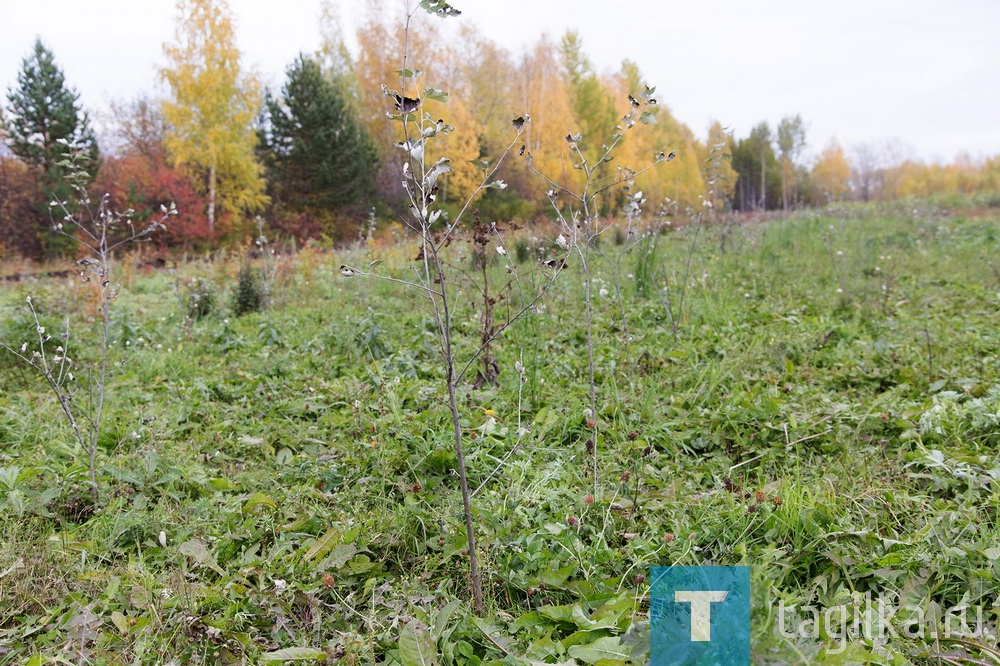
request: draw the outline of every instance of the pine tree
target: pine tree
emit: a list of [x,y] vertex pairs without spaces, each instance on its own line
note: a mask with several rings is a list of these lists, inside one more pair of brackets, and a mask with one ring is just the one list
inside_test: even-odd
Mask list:
[[[89,158],[88,172],[93,176],[97,171],[99,164],[98,146],[86,112],[79,105],[79,93],[66,85],[64,74],[56,63],[52,52],[37,38],[32,51],[23,61],[17,80],[17,88],[8,88],[6,113],[2,117],[3,134],[12,153],[34,169],[43,201],[35,202],[40,210],[47,210],[48,201],[70,199],[70,190],[64,179],[61,163],[67,158],[70,144],[78,144],[80,153]],[[68,248],[66,241],[56,234],[43,232],[41,236],[48,254],[59,254]]]
[[373,190],[373,172],[376,162],[376,151],[371,140],[355,117],[341,89],[325,75],[318,62],[301,54],[287,70],[287,80],[278,99],[268,94],[265,103],[265,124],[259,135],[263,157],[274,200],[293,210],[304,212],[329,212],[365,202]]

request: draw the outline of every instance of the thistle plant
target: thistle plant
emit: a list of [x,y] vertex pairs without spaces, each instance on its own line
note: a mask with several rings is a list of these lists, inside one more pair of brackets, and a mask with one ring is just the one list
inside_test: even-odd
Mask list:
[[[724,177],[722,170],[722,162],[730,157],[725,151],[727,144],[724,133],[720,132],[710,137],[709,153],[703,172],[707,187],[705,193],[699,196],[702,204],[698,210],[688,209],[688,215],[693,221],[695,228],[689,245],[683,272],[677,282],[679,286],[676,292],[671,288],[666,265],[659,267],[664,287],[657,292],[661,305],[667,314],[674,342],[678,343],[680,335],[680,321],[683,317],[688,284],[690,280],[693,261],[705,221],[713,225],[718,219],[725,198],[719,192],[720,182]],[[720,227],[719,238],[719,251],[725,253],[728,242],[735,228],[735,218],[725,216]]]
[[641,220],[642,206],[646,201],[641,190],[635,190],[635,181],[629,181],[623,185],[626,195],[622,210],[625,220],[625,230],[616,229],[616,250],[608,252],[597,250],[610,266],[613,282],[615,303],[618,310],[622,332],[622,356],[627,366],[631,368],[630,350],[631,338],[628,316],[622,286],[622,263],[641,240],[641,236],[638,232],[638,226]]
[[[501,165],[518,143],[530,118],[522,116],[512,120],[513,137],[504,151],[491,162],[483,162],[481,180],[454,218],[448,219],[438,201],[439,189],[452,169],[448,156],[430,162],[428,146],[455,129],[442,119],[435,119],[423,108],[426,100],[447,102],[448,92],[429,87],[419,88],[420,72],[409,67],[407,46],[411,20],[419,9],[443,18],[458,16],[461,12],[442,0],[423,0],[414,8],[407,7],[401,68],[395,72],[400,78],[399,91],[383,85],[382,89],[391,106],[387,116],[401,125],[403,140],[395,144],[403,154],[403,189],[409,205],[405,223],[416,236],[419,247],[408,276],[402,278],[378,273],[379,260],[372,261],[364,269],[343,264],[340,269],[341,276],[378,279],[397,284],[411,293],[433,321],[439,355],[444,371],[467,541],[474,611],[481,614],[484,610],[482,584],[472,506],[473,493],[470,488],[467,470],[459,393],[465,390],[469,375],[488,351],[492,343],[516,322],[536,311],[537,304],[554,280],[558,271],[550,273],[548,278],[529,292],[519,279],[500,228],[493,224],[483,232],[497,255],[503,257],[506,269],[513,277],[513,286],[521,291],[520,306],[501,321],[492,320],[472,351],[460,357],[453,316],[459,284],[453,282],[452,268],[445,256],[448,247],[457,238],[463,218],[478,195],[490,188],[504,189],[507,184],[496,176]],[[527,433],[526,429],[518,428],[518,443]],[[518,360],[517,374],[522,378],[525,370]],[[488,287],[485,283],[480,291],[488,295]]]
[[85,256],[76,262],[81,283],[95,295],[98,305],[98,335],[96,360],[88,365],[70,356],[72,339],[68,317],[63,332],[57,340],[42,325],[30,295],[26,299],[36,325],[37,348],[30,350],[28,340],[14,346],[0,341],[2,346],[40,374],[59,403],[61,412],[72,431],[77,444],[88,459],[90,485],[95,509],[99,504],[99,489],[96,472],[98,447],[109,390],[108,384],[117,366],[112,363],[111,309],[118,287],[111,281],[115,263],[115,251],[129,244],[142,241],[155,231],[165,227],[166,220],[177,213],[174,205],[161,207],[160,214],[138,229],[133,222],[134,210],[115,211],[106,194],[94,206],[89,192],[89,158],[82,146],[64,141],[68,158],[59,164],[67,173],[66,179],[74,194],[74,201],[52,201],[50,207],[54,231],[77,242]]
[[600,497],[598,460],[599,434],[594,352],[595,339],[593,309],[594,283],[591,257],[599,237],[614,227],[613,222],[602,222],[599,215],[601,199],[610,191],[632,181],[658,164],[672,160],[676,153],[659,152],[652,157],[651,163],[637,171],[621,164],[612,174],[607,174],[604,165],[613,161],[614,151],[628,132],[638,124],[653,124],[657,120],[650,109],[656,105],[655,88],[646,87],[638,96],[628,95],[629,107],[607,144],[602,144],[596,160],[590,161],[583,150],[584,137],[579,133],[565,136],[573,167],[584,174],[584,184],[579,193],[558,182],[534,166],[532,154],[521,149],[521,155],[529,171],[546,182],[550,188],[547,193],[560,233],[555,242],[566,254],[556,260],[551,267],[558,271],[565,267],[567,257],[572,254],[579,258],[583,278],[588,369],[588,407],[585,414],[590,437],[586,448],[591,457],[591,472],[595,499]]

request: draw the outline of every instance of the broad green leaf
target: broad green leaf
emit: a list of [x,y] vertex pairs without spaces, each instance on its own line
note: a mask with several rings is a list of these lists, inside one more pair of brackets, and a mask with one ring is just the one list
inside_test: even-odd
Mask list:
[[537,609],[539,615],[561,622],[571,623],[576,624],[573,618],[574,612],[574,605],[564,605],[562,606],[543,606]]
[[454,613],[461,606],[461,602],[457,600],[453,600],[438,612],[435,619],[434,632],[434,636],[436,640],[440,639],[446,629],[451,617]]
[[567,651],[570,647],[577,646],[587,645],[601,638],[605,638],[610,635],[610,631],[606,629],[587,629],[574,632],[562,638],[559,642],[562,647]]
[[113,611],[111,614],[111,618],[112,622],[122,635],[129,635],[129,629],[128,620],[125,615],[118,611]]
[[627,632],[620,639],[624,648],[628,650],[631,658],[636,661],[638,657],[648,656],[650,649],[650,628],[648,622],[635,622],[629,627]]
[[510,653],[508,647],[513,640],[513,638],[503,635],[500,629],[492,625],[489,622],[474,616],[469,617],[477,627],[496,648],[506,654]]
[[277,532],[300,531],[313,516],[303,516],[287,524],[281,525],[277,528]]
[[424,98],[444,103],[447,102],[449,94],[448,92],[429,87],[423,90],[423,94]]
[[356,554],[357,550],[356,545],[349,543],[340,543],[333,548],[329,555],[322,563],[322,568],[331,568],[338,569],[342,567]]
[[304,661],[311,661],[326,660],[328,655],[325,651],[315,648],[299,647],[281,649],[267,653],[262,656],[262,661],[267,662]]
[[426,625],[418,620],[412,620],[402,628],[398,643],[399,653],[403,666],[432,666],[438,664],[438,656],[436,643]]
[[[836,666],[852,666],[856,664],[862,664],[879,663],[879,660],[860,642],[848,642],[846,651],[839,644],[835,649],[825,648],[818,656],[817,661],[825,665]],[[964,663],[961,661],[957,661],[953,663]],[[965,663],[975,663],[977,662],[963,662]]]
[[594,664],[602,660],[611,660],[623,662],[628,658],[628,651],[622,646],[619,637],[605,637],[585,645],[576,645],[569,648],[568,652],[570,656],[587,664]]
[[376,566],[367,555],[363,555],[354,556],[347,564],[348,569],[354,574],[360,574],[370,571],[376,567]]
[[405,78],[416,78],[421,76],[422,72],[419,70],[399,69],[394,71],[394,73],[399,76]]
[[391,112],[387,112],[386,114],[389,119],[403,122],[410,123],[416,122],[417,118],[415,114],[411,113],[401,114],[394,114]]
[[571,575],[577,570],[577,564],[571,564],[560,569],[546,569],[539,573],[538,580],[550,587],[563,587]]
[[421,0],[420,7],[429,13],[442,18],[455,17],[459,16],[462,12],[454,7],[444,0]]
[[207,483],[208,486],[214,490],[219,492],[234,491],[238,490],[240,488],[235,483],[228,479],[224,478],[211,478]]
[[323,535],[316,539],[312,546],[307,550],[302,559],[307,562],[315,558],[323,557],[339,543],[340,530],[335,527],[330,527]]
[[181,544],[178,549],[180,553],[191,558],[199,564],[207,566],[221,575],[225,575],[225,571],[219,566],[214,555],[203,542],[195,539],[191,539]]
[[641,114],[639,119],[641,123],[648,124],[657,124],[657,120],[655,116],[652,112],[645,112]]
[[245,512],[257,506],[263,505],[275,510],[278,508],[276,502],[270,497],[258,491],[253,493],[243,506],[242,510]]
[[191,558],[200,564],[204,564],[214,560],[214,556],[203,542],[192,539],[181,544],[178,549],[180,553]]

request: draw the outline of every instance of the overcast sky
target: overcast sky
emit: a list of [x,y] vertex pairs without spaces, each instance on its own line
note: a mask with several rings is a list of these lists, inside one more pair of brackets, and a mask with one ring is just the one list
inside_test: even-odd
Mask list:
[[[785,115],[800,113],[807,124],[811,153],[819,152],[833,136],[849,150],[861,143],[894,139],[921,159],[950,161],[961,151],[976,157],[1000,154],[1000,0],[634,0],[619,3],[585,0],[453,0],[464,15],[448,23],[467,22],[516,54],[544,33],[557,40],[567,29],[579,30],[587,53],[600,71],[615,71],[624,57],[636,61],[661,100],[701,137],[714,117],[743,137],[760,119],[775,124]],[[163,64],[162,44],[173,35],[175,10],[172,0],[0,0],[0,90],[14,86],[22,58],[28,53],[37,34],[52,49],[67,78],[91,111],[103,110],[111,99],[131,97],[142,91],[157,94],[156,67]],[[300,50],[313,51],[318,45],[317,17],[321,0],[231,0],[243,57],[273,85],[280,85],[284,70]],[[348,40],[365,14],[370,0],[338,0],[339,10]],[[404,0],[384,0],[394,15]]]

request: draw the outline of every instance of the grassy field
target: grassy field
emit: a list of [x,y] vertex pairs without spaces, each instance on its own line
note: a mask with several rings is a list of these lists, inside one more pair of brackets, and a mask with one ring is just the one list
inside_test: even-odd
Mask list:
[[[125,264],[113,306],[114,361],[123,361],[108,389],[109,405],[97,463],[102,503],[91,507],[87,461],[40,376],[7,354],[0,361],[0,663],[158,664],[341,660],[345,663],[643,663],[647,658],[650,565],[738,564],[751,566],[753,663],[1000,663],[989,637],[944,636],[946,613],[965,607],[970,632],[980,611],[987,633],[996,637],[1000,589],[1000,266],[1000,212],[944,209],[925,203],[883,208],[847,207],[755,224],[689,227],[645,237],[614,263],[595,258],[599,494],[590,473],[583,279],[572,259],[539,309],[494,344],[500,384],[460,394],[475,513],[489,614],[479,619],[470,612],[464,528],[445,385],[431,322],[418,299],[391,282],[340,276],[338,266],[383,259],[382,273],[405,277],[414,247],[389,243],[330,253],[309,249],[276,260],[269,308],[235,316],[238,260],[192,261],[175,269],[141,270]],[[50,333],[70,326],[80,376],[93,364],[95,307],[76,280],[63,278],[0,285],[0,340],[16,348],[38,345],[28,295]],[[482,306],[468,243],[451,247],[452,273],[460,285],[454,339],[464,354],[480,344]],[[509,243],[522,281],[543,280],[535,252],[548,243],[523,232]],[[852,630],[875,612],[881,594],[894,627]],[[844,606],[846,633],[824,621],[827,609]],[[597,249],[610,258],[624,251],[609,233]],[[503,258],[495,256],[490,283],[505,285]],[[498,318],[519,299],[514,291],[497,305]]]

